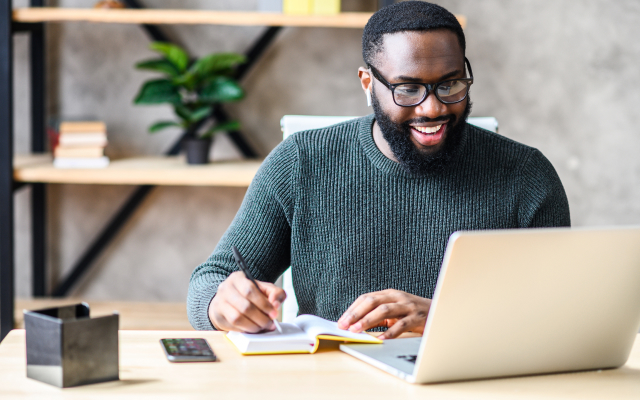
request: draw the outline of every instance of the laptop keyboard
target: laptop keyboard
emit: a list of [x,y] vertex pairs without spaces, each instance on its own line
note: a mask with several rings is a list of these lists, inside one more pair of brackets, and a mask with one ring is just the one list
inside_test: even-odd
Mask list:
[[417,355],[400,355],[396,357],[402,359],[403,359],[414,364],[416,363]]

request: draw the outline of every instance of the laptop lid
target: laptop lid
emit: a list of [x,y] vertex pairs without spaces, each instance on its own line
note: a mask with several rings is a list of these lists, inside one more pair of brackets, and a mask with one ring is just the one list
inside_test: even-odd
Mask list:
[[626,362],[640,325],[640,227],[609,229],[576,229],[564,228],[463,232],[456,232],[450,237],[413,375],[409,380],[419,383],[448,381],[618,367]]

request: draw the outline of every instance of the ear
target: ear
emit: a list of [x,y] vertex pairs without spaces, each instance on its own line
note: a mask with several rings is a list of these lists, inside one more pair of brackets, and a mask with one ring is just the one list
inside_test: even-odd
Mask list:
[[358,70],[358,75],[360,79],[363,90],[371,89],[370,85],[372,84],[372,78],[369,69],[363,68],[365,67],[360,67]]

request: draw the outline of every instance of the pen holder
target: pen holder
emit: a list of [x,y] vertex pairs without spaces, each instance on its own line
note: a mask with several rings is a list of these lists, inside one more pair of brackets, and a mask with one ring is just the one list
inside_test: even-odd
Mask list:
[[89,306],[85,303],[73,305],[32,311],[24,310],[24,321],[26,333],[27,361],[27,377],[41,381],[62,388],[119,379],[118,329],[119,319],[118,314],[90,319]]

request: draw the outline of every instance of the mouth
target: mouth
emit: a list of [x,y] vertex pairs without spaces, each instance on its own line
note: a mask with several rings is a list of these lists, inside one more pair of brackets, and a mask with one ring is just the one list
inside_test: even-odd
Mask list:
[[412,135],[416,142],[423,146],[427,147],[436,146],[443,142],[444,138],[444,134],[446,127],[448,123],[446,122],[439,125],[431,126],[421,126],[411,125],[411,131]]

